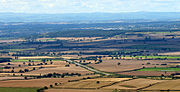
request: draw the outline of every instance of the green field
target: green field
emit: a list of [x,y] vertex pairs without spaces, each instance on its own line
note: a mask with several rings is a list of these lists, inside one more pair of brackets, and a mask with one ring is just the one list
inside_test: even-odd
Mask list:
[[[137,58],[141,59],[139,58],[148,59],[180,59],[180,56],[134,56],[136,57],[132,56],[131,58]],[[130,56],[126,56],[124,57],[130,58]]]
[[0,87],[0,92],[36,92],[38,91],[36,90],[40,88],[17,88],[5,87]]
[[156,68],[146,68],[138,70],[136,71],[180,71],[180,68],[169,68],[163,67],[160,67]]
[[39,40],[44,42],[51,41],[56,41],[56,39],[50,38],[49,39],[45,39]]
[[154,59],[158,58],[165,59],[163,58],[172,59],[176,59],[180,58],[180,56],[137,56],[137,57],[141,58],[139,57],[146,58],[153,58]]

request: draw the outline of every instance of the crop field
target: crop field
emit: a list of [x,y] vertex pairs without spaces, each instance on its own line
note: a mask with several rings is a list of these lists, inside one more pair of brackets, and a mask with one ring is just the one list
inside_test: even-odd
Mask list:
[[120,82],[111,86],[105,87],[102,89],[131,89],[136,90],[140,88],[144,88],[145,87],[156,83],[163,82],[163,80],[158,80],[144,79],[135,79],[131,80],[122,82]]
[[42,87],[46,86],[53,85],[56,83],[65,83],[69,81],[70,80],[78,80],[84,78],[91,77],[95,77],[100,75],[87,75],[85,76],[78,76],[80,77],[76,76],[72,77],[58,78],[49,78],[37,79],[23,80],[14,80],[0,81],[0,87],[22,87],[20,88],[28,87],[32,87],[30,88],[37,87]]
[[180,52],[167,52],[165,53],[158,53],[158,55],[166,55],[179,56],[180,54]]
[[170,68],[166,67],[168,68],[164,67],[160,67],[156,68],[146,68],[138,70],[139,71],[180,71],[180,68]]
[[26,74],[42,74],[55,73],[53,72],[60,73],[79,73],[83,75],[93,73],[93,72],[88,71],[78,66],[72,65],[68,66],[70,67],[65,67],[65,65],[62,67],[57,66],[59,67],[52,67],[40,69],[38,70],[25,73]]
[[127,72],[120,72],[117,74],[127,75],[140,76],[163,76],[161,75],[170,76],[172,74],[176,73],[180,73],[179,71],[173,72],[169,71],[165,72],[167,71],[131,71]]
[[34,56],[32,57],[18,57],[18,59],[54,59],[58,57],[56,57],[44,56]]
[[[111,72],[118,72],[116,73],[124,71],[128,71],[136,69],[139,69],[145,67],[156,67],[154,66],[159,67],[167,67],[165,66],[160,65],[164,63],[166,63],[158,60],[149,60],[151,61],[145,60],[102,60],[102,63],[98,64],[91,64],[88,66],[94,67],[94,68],[102,71]],[[120,63],[120,65],[117,64]]]
[[36,92],[38,91],[36,90],[40,88],[18,88],[6,87],[0,87],[0,92]]
[[41,61],[41,59],[15,59],[11,61],[14,62],[28,62],[30,60],[37,62],[37,61]]
[[176,80],[171,80],[163,82],[158,83],[150,87],[144,89],[142,90],[147,90],[154,91],[152,90],[156,91],[164,90],[168,90],[172,91],[170,90],[175,91],[179,91],[180,89],[180,84],[179,86],[180,80],[178,79]]
[[45,92],[112,92],[114,90],[106,90],[100,89],[101,90],[96,89],[98,90],[88,89],[47,89],[49,90],[45,90]]
[[[42,74],[42,75],[50,73],[60,73],[58,74],[67,73],[79,73],[83,75],[92,73],[94,72],[91,72],[85,69],[80,67],[81,66],[77,66],[73,64],[70,64],[64,61],[58,61],[60,60],[55,61],[47,61],[45,65],[41,60],[41,62],[37,61],[38,62],[11,62],[11,64],[7,66],[12,67],[14,67],[14,70],[13,68],[7,69],[2,69],[2,71],[7,72],[9,72],[11,74],[15,74],[19,75],[19,73],[27,75],[38,75]],[[29,70],[26,72],[18,72],[21,70],[26,70],[24,69],[28,70],[27,69]],[[9,63],[3,63],[2,64],[6,65]],[[52,64],[50,63],[53,62]],[[13,73],[12,71],[13,69]],[[38,65],[39,64],[41,65]],[[66,66],[67,65],[69,66]]]
[[144,58],[149,59],[158,59],[156,58],[165,59],[163,58],[170,59],[180,59],[180,57],[178,56],[138,56],[135,58],[139,57],[137,58],[142,58],[146,59]]
[[26,41],[23,39],[10,39],[6,38],[8,39],[0,39],[0,43],[2,43],[13,42],[17,42]]
[[106,23],[100,21],[93,23],[97,21],[85,22],[85,24],[78,21],[78,23],[75,22],[66,24],[67,23],[46,23],[42,22],[38,23],[21,23],[19,24],[15,22],[9,23],[0,23],[0,92],[16,91],[17,92],[36,92],[37,88],[49,88],[44,91],[47,92],[121,92],[152,91],[169,90],[180,91],[180,80],[178,79],[180,75],[180,36],[179,27],[180,22],[168,21],[164,22],[158,21],[154,22],[149,20],[141,20],[139,19],[132,22],[129,20],[122,20],[125,22],[121,22],[114,23],[116,20]]
[[100,88],[104,86],[113,84],[114,82],[118,82],[126,80],[128,80],[131,78],[99,78],[95,79],[91,79],[83,80],[75,82],[71,82],[65,83],[59,86],[57,86],[57,88],[61,88],[66,89],[70,88],[71,89],[75,88],[76,89],[95,89]]
[[5,80],[19,80],[17,79],[21,80],[19,79],[24,79],[24,77],[0,77],[0,81]]

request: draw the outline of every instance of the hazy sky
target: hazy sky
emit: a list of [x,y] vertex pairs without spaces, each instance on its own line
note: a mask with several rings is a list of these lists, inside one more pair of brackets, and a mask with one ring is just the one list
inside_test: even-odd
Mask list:
[[0,0],[0,12],[10,12],[37,13],[73,13],[92,12],[117,12],[115,13],[122,12],[136,12],[141,11],[160,12],[180,12],[180,0]]

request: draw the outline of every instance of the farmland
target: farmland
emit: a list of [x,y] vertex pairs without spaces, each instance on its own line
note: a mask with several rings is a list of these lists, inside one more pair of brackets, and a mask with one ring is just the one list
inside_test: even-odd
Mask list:
[[0,88],[0,91],[3,92],[37,92],[37,89],[39,88],[14,88],[9,87],[5,88]]
[[[153,22],[151,23],[147,22],[147,24],[135,23],[120,24],[118,23],[107,24],[102,23],[96,24],[78,24],[74,25],[70,24],[69,25],[53,24],[38,24],[34,23],[30,24],[16,25],[17,29],[11,28],[17,33],[16,37],[8,37],[10,34],[3,31],[4,35],[0,35],[0,91],[6,92],[6,89],[21,92],[35,92],[39,91],[50,92],[118,92],[154,91],[165,90],[176,91],[180,90],[178,84],[180,83],[179,79],[180,71],[180,51],[179,42],[180,34],[179,30],[172,29],[174,25],[178,26],[180,24],[172,23],[160,23]],[[30,35],[27,31],[27,35],[21,34],[26,31],[20,31],[22,25],[25,30],[32,30]],[[124,26],[126,30],[112,29],[110,28],[119,27]],[[158,31],[150,27],[150,25],[158,28]],[[36,32],[34,28],[38,28],[36,30],[40,30],[41,27],[41,32],[37,33]],[[92,28],[96,28],[97,25],[99,29],[90,29]],[[129,27],[134,26],[133,30]],[[164,28],[159,29],[162,25]],[[141,28],[137,30],[136,27]],[[63,29],[60,31],[53,31]],[[10,35],[14,34],[12,31]]]
[[139,71],[180,71],[180,68],[146,68],[138,70]]
[[[170,90],[179,91],[180,90],[179,83],[180,80],[172,80],[170,81],[162,82],[152,86],[145,89],[143,90]],[[167,85],[169,86],[166,86]]]

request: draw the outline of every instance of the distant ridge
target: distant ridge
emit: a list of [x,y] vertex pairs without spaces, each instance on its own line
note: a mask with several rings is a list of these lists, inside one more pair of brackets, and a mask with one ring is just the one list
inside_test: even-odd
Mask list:
[[56,14],[37,14],[19,13],[13,13],[10,12],[6,13],[0,13],[0,22],[66,22],[83,21],[90,21],[88,22],[95,21],[105,21],[122,20],[143,20],[141,19],[148,20],[166,20],[164,21],[171,20],[179,20],[180,18],[180,12],[132,12],[114,13],[74,13]]

